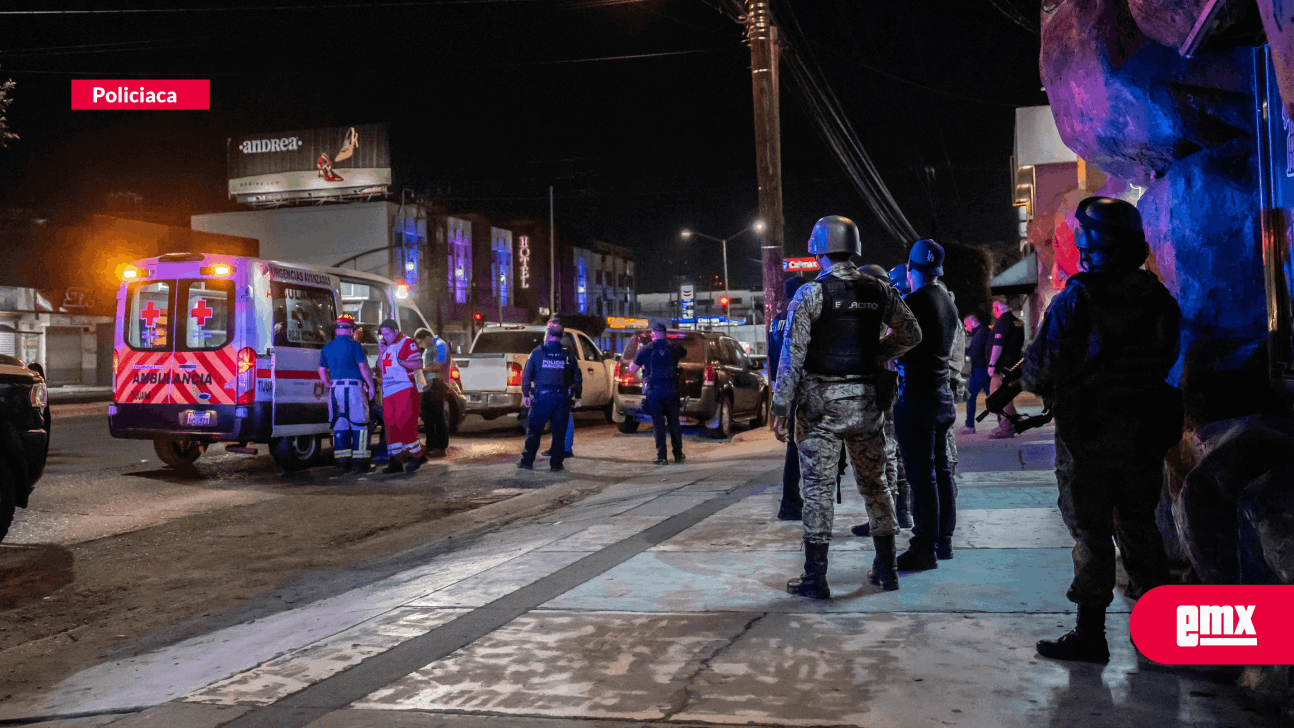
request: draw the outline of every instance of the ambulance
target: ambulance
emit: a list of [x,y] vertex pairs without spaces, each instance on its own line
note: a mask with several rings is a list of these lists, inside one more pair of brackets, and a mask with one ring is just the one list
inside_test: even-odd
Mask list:
[[117,300],[113,401],[108,410],[112,437],[152,440],[159,459],[171,466],[193,464],[212,443],[225,443],[228,451],[255,454],[254,444],[267,444],[274,461],[287,470],[301,470],[321,460],[330,431],[327,391],[317,373],[321,348],[334,337],[336,317],[345,312],[357,319],[356,337],[369,355],[370,365],[376,364],[380,321],[394,318],[406,336],[428,325],[402,283],[358,271],[224,255],[176,253],[138,261],[124,270]]

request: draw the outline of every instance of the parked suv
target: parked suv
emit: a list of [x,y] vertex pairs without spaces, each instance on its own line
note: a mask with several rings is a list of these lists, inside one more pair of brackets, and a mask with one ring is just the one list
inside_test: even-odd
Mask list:
[[22,362],[14,357],[0,355],[0,457],[4,458],[0,466],[0,541],[4,538],[12,522],[16,507],[27,507],[29,497],[42,474],[47,458],[50,415],[44,378],[23,366]]
[[[686,355],[679,365],[678,390],[682,400],[681,419],[683,424],[704,425],[712,437],[719,439],[729,437],[733,420],[746,420],[753,428],[767,424],[771,402],[771,387],[757,364],[747,356],[736,340],[717,332],[703,331],[669,330],[666,338],[685,347]],[[642,372],[632,374],[629,369],[640,347],[652,341],[650,331],[640,331],[626,343],[623,355],[617,366],[612,416],[622,433],[636,432],[641,422],[650,422],[650,417],[643,412]]]

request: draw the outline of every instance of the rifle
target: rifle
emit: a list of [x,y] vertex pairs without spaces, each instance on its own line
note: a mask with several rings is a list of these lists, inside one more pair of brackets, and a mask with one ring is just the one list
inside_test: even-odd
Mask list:
[[1029,416],[1007,413],[1004,409],[1024,390],[1021,381],[1023,360],[1003,373],[1003,385],[985,398],[985,409],[976,417],[976,422],[981,422],[990,414],[995,414],[1006,418],[1012,425],[1015,434],[1020,434],[1028,430],[1048,424],[1053,418],[1049,405],[1041,415]]

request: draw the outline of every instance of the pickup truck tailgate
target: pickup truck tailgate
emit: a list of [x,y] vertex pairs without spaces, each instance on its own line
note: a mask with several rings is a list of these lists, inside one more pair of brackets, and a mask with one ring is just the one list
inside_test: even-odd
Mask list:
[[502,392],[507,389],[508,375],[508,358],[506,354],[481,354],[456,357],[456,363],[460,370],[461,386],[464,392],[476,392],[489,391]]

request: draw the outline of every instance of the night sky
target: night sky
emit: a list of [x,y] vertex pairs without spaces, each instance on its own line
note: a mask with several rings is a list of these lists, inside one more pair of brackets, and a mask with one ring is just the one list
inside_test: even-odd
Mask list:
[[[0,206],[98,211],[110,193],[130,190],[175,215],[239,209],[226,199],[225,140],[229,135],[389,121],[396,186],[438,193],[455,211],[548,216],[548,185],[556,186],[556,219],[578,234],[635,249],[639,262],[639,292],[662,291],[681,268],[698,276],[722,272],[717,244],[678,240],[684,226],[721,238],[744,228],[757,213],[749,50],[742,42],[745,30],[718,10],[718,0],[460,0],[394,3],[387,7],[329,2],[198,0],[189,6],[240,10],[46,15],[0,14],[0,77],[17,80],[8,124],[21,138],[0,151]],[[1013,248],[1015,239],[1008,163],[1015,106],[1047,103],[1037,74],[1038,36],[1008,19],[990,0],[906,0],[898,3],[790,0],[823,73],[904,212],[922,235]],[[782,152],[787,255],[802,255],[812,223],[825,214],[845,214],[861,224],[866,258],[890,266],[902,260],[902,248],[875,223],[796,99],[784,73],[782,91]],[[71,78],[210,78],[213,110],[185,112],[69,111]],[[759,285],[758,242],[747,237],[728,245],[733,288]],[[138,9],[177,7],[177,3],[124,0],[62,4],[24,1],[26,9]],[[1018,0],[1017,9],[1036,26],[1037,6]]]

